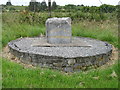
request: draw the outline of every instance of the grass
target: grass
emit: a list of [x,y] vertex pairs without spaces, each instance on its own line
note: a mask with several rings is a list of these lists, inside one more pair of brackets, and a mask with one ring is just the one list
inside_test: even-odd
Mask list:
[[[117,63],[113,65],[112,66],[102,70],[103,69],[97,69],[86,72],[74,73],[76,74],[69,75],[61,73],[62,72],[47,69],[43,69],[39,68],[35,69],[30,68],[26,68],[16,63],[10,61],[4,58],[2,59],[0,59],[1,62],[2,60],[2,70],[3,78],[3,88],[117,88],[118,86],[118,77],[112,77],[111,75],[113,72],[114,71],[119,75],[118,71],[118,67]],[[77,23],[73,23],[72,26],[72,30],[73,36],[77,36],[88,37],[97,39],[101,40],[106,41],[112,44],[116,47],[118,47],[118,41],[117,43],[118,37],[117,22],[108,20],[109,21],[99,22],[91,21],[91,22],[84,20],[85,21],[80,21]],[[18,20],[19,14],[11,13],[5,13],[3,16],[3,23],[4,21],[2,28],[2,43],[3,47],[6,46],[9,41],[14,40],[21,37],[29,37],[38,36],[41,34],[45,34],[45,26],[42,24],[31,25],[27,23],[19,23]],[[93,77],[99,77],[98,79],[94,79]]]
[[[116,71],[117,74],[118,72],[118,67],[116,63],[114,66],[113,66],[106,69],[101,70],[97,69],[98,70],[93,70],[86,72],[75,73],[71,75],[63,74],[57,71],[46,69],[41,69],[39,68],[35,69],[29,68],[25,68],[22,66],[13,62],[11,62],[5,59],[3,59],[3,88],[37,88],[117,88],[118,86],[118,79],[117,77],[113,77],[110,75],[114,72],[112,71]],[[99,77],[98,79],[94,79],[93,77]]]
[[118,47],[118,31],[117,22],[107,21],[101,23],[99,22],[93,22],[95,21],[91,22],[83,21],[84,22],[79,22],[79,25],[78,23],[73,25],[72,32],[73,30],[72,34],[73,32],[73,36],[77,36],[86,37],[94,38],[99,40],[106,41],[112,44],[117,47]]
[[37,36],[41,34],[44,34],[45,32],[45,27],[41,25],[42,26],[34,26],[36,25],[32,26],[27,24],[20,24],[22,25],[18,24],[14,24],[10,26],[9,27],[8,29],[8,25],[4,25],[2,36],[3,34],[3,36],[2,40],[3,38],[2,42],[4,47],[9,41],[14,40],[17,38],[24,37],[28,37]]
[[24,9],[28,6],[9,6],[5,7],[9,10],[10,8],[14,8],[16,10],[21,10],[19,11],[26,10]]
[[[73,36],[89,37],[92,38],[98,39],[104,41],[106,41],[112,44],[117,47],[118,47],[118,36],[117,23],[111,21],[107,22],[103,22],[102,24],[99,22],[93,22],[83,21],[72,25],[72,30]],[[3,24],[3,31],[2,36],[3,34],[3,38],[2,42],[4,47],[9,41],[14,40],[17,38],[24,37],[28,37],[37,36],[41,34],[45,34],[45,26],[43,25],[30,25],[26,23],[21,24],[17,23],[15,23],[11,25],[7,24]]]
[[2,57],[0,57],[0,90],[2,87]]

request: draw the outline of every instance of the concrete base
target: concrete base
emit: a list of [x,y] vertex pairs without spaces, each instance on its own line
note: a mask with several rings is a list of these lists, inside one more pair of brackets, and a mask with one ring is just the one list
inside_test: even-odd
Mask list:
[[[46,67],[61,70],[66,72],[70,72],[79,71],[86,67],[96,66],[100,66],[104,64],[109,61],[111,56],[112,50],[112,45],[108,44],[107,42],[103,42],[98,40],[88,38],[76,37],[73,38],[72,42],[76,43],[79,45],[72,44],[74,45],[70,44],[68,46],[64,45],[60,46],[62,45],[56,46],[51,44],[51,45],[46,46],[45,41],[46,43],[46,38],[44,37],[38,37],[34,38],[23,38],[12,41],[8,43],[9,49],[10,47],[10,52],[15,56],[19,58],[22,62],[27,63],[29,63],[38,66],[42,67]],[[81,42],[81,46],[80,44]],[[38,42],[40,43],[37,43]]]

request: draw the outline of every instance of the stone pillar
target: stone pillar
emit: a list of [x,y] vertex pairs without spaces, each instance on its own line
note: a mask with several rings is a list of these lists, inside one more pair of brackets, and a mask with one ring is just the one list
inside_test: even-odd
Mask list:
[[49,18],[46,22],[46,31],[47,43],[54,44],[64,44],[71,43],[72,39],[71,23],[71,18],[67,17],[65,18]]

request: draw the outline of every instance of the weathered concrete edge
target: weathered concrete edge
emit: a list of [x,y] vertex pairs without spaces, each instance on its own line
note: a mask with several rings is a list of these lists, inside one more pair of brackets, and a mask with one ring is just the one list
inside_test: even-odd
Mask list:
[[15,49],[10,46],[10,42],[8,45],[11,55],[12,54],[18,58],[24,63],[32,64],[33,65],[43,67],[47,67],[49,68],[61,70],[66,72],[70,72],[79,71],[83,69],[84,68],[85,70],[85,67],[98,66],[98,67],[103,65],[110,60],[112,52],[112,50],[109,51],[103,54],[93,56],[85,57],[68,58],[67,58],[52,56],[47,56],[38,54],[23,52],[18,51],[20,50]]

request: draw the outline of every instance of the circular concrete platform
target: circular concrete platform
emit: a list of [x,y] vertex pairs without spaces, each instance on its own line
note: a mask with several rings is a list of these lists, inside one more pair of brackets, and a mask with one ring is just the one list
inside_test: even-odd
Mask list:
[[83,68],[81,67],[87,67],[95,65],[100,66],[106,63],[110,59],[112,51],[112,45],[111,45],[106,42],[101,41],[93,39],[87,38],[77,37],[73,37],[72,39],[72,43],[68,44],[49,44],[45,42],[47,42],[45,37],[35,37],[33,38],[22,38],[9,42],[8,45],[10,49],[10,52],[17,57],[23,62],[26,63],[30,63],[34,65],[36,65],[42,67],[47,67],[56,69],[61,70],[68,72],[79,71]]

